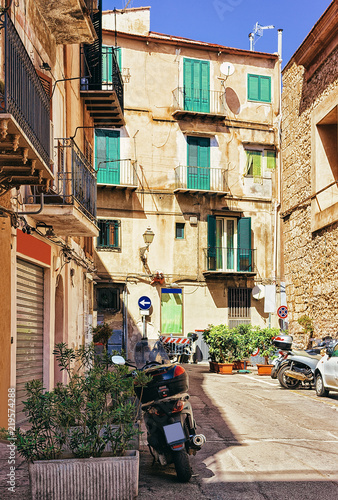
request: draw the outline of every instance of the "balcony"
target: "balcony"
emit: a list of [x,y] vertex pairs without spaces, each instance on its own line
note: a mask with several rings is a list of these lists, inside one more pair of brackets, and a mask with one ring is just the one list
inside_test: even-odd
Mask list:
[[113,189],[132,190],[136,190],[138,185],[137,178],[137,162],[130,159],[121,159],[117,160],[106,160],[98,163],[97,174],[97,185],[102,188],[107,187]]
[[225,274],[230,275],[240,274],[251,275],[255,275],[255,261],[256,249],[251,249],[227,247],[209,247],[203,249],[205,258],[205,270],[203,274],[212,276]]
[[226,194],[228,192],[227,177],[227,172],[225,169],[205,167],[180,166],[175,168],[175,186],[174,193],[183,193],[190,192],[207,194],[213,196]]
[[123,82],[115,51],[113,47],[104,47],[99,43],[84,46],[81,61],[82,59],[81,75],[85,75],[81,80],[80,93],[84,101],[88,111],[93,119],[95,128],[103,128],[120,127],[125,124],[123,112]]
[[9,189],[23,185],[38,185],[47,189],[53,177],[50,167],[50,102],[27,52],[12,22],[6,13],[2,13],[0,17],[0,27],[3,35],[0,42],[0,47],[4,55],[4,73],[0,70],[0,194]]
[[27,205],[31,205],[29,209],[32,213],[32,217],[37,221],[52,227],[55,234],[62,236],[98,236],[98,229],[96,225],[96,174],[93,168],[72,139],[57,139],[57,155],[58,161],[56,165],[58,169],[55,176],[55,182],[42,198],[39,188],[31,188],[24,202],[27,210]]
[[91,18],[92,11],[98,8],[98,0],[61,0],[55,1],[35,0],[36,5],[47,25],[53,34],[57,44],[70,44],[93,43],[96,38],[95,30]]
[[225,106],[225,92],[196,89],[192,89],[185,87],[178,87],[173,92],[173,110],[172,114],[175,119],[191,119],[192,117],[205,118],[216,120],[222,120],[226,117]]

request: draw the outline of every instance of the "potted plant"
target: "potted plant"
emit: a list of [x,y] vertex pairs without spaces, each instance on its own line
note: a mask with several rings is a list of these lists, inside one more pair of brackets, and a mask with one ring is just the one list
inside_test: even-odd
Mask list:
[[[131,444],[139,432],[135,426],[138,416],[138,404],[134,392],[132,378],[126,378],[127,368],[123,366],[113,366],[106,352],[100,357],[95,356],[93,344],[74,350],[63,343],[57,345],[54,352],[61,370],[66,370],[69,382],[65,385],[59,383],[52,391],[45,391],[40,380],[34,380],[26,384],[27,398],[23,405],[31,428],[24,431],[19,428],[16,432],[17,451],[29,462],[29,471],[33,498],[49,500],[63,498],[79,498],[83,500],[101,497],[104,490],[109,498],[136,498],[138,489],[139,450],[129,450]],[[145,386],[148,379],[141,371],[136,378],[136,385]]]
[[252,331],[251,341],[250,345],[252,349],[259,349],[260,355],[265,358],[265,363],[257,363],[258,375],[271,375],[271,370],[273,365],[269,364],[269,359],[274,356],[276,349],[275,345],[273,343],[273,338],[279,334],[279,329],[273,328],[265,328],[255,327]]
[[102,345],[106,348],[109,339],[113,333],[111,327],[106,323],[101,324],[103,325],[98,325],[92,329],[93,336],[93,340],[94,344],[98,345]]
[[227,325],[220,324],[222,325],[215,326],[211,325],[210,328],[203,333],[203,337],[209,348],[209,356],[211,359],[210,371],[214,371],[218,373],[227,374],[232,373],[235,348],[235,341]]
[[234,361],[234,370],[243,370],[246,366],[246,362],[250,357],[252,350],[251,346],[252,328],[251,324],[241,324],[231,329],[231,333],[233,337],[235,342]]

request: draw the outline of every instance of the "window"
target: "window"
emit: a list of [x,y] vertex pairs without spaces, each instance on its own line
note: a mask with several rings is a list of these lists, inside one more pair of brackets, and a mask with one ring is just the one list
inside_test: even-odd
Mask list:
[[117,64],[120,71],[121,71],[121,48],[117,47],[115,48],[111,46],[102,46],[102,82],[103,86],[105,85],[109,88],[113,82],[113,76],[116,71],[115,65]]
[[204,113],[210,113],[210,65],[209,61],[184,58],[183,64],[184,66],[183,70],[184,82],[184,109],[188,111],[194,111]]
[[185,224],[183,223],[176,223],[175,238],[178,239],[184,239],[184,232]]
[[276,152],[273,150],[257,150],[259,149],[252,150],[246,149],[246,161],[245,176],[251,176],[255,178],[262,178],[264,173],[265,169],[271,170],[275,169],[276,165]]
[[100,233],[97,239],[97,249],[107,249],[120,248],[120,221],[116,220],[106,220],[98,219],[98,225]]
[[208,215],[208,234],[207,263],[207,269],[210,270],[228,272],[253,272],[253,251],[251,247],[251,218],[246,217],[238,218],[232,218],[220,217]]
[[95,165],[97,172],[97,184],[105,184],[120,185],[120,132],[118,131],[99,129],[95,131]]
[[251,294],[252,290],[245,288],[228,288],[228,307],[229,327],[233,328],[241,324],[246,324],[250,323],[251,315]]
[[106,310],[108,309],[114,311],[118,311],[120,308],[119,289],[113,288],[96,288],[96,294],[97,310]]
[[187,156],[187,161],[188,165],[187,174],[187,185],[188,189],[197,189],[210,190],[210,138],[203,137],[187,136],[187,143],[188,147]]
[[252,101],[267,102],[271,102],[271,77],[258,75],[248,74],[248,100]]
[[172,334],[183,335],[183,306],[182,289],[178,288],[163,288],[161,291],[161,334]]

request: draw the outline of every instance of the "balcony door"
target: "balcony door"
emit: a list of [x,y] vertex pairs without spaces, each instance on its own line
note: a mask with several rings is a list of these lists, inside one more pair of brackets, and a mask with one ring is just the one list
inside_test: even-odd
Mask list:
[[237,220],[228,218],[216,218],[216,270],[231,271],[235,271],[237,256]]
[[187,187],[190,189],[210,190],[210,138],[200,137],[187,137],[188,149]]
[[210,113],[210,65],[209,61],[184,58],[184,64],[184,109],[188,111],[193,111],[201,113]]
[[100,129],[95,131],[95,140],[96,160],[95,164],[97,172],[97,183],[100,184],[120,185],[120,132],[118,131]]

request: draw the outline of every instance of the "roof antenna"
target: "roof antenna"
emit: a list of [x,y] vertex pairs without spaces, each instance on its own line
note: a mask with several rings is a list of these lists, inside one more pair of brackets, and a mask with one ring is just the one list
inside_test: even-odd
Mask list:
[[[268,29],[274,29],[275,27],[274,25],[262,26],[257,22],[256,23],[253,30],[254,31],[249,34],[250,46],[250,51],[254,51],[254,46],[257,42],[263,35],[263,30]],[[257,38],[255,41],[255,37]]]

